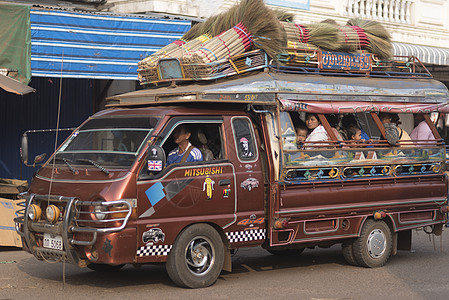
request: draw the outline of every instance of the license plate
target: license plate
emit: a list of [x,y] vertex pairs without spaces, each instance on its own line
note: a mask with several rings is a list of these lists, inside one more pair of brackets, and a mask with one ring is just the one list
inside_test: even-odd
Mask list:
[[63,241],[61,236],[54,235],[52,234],[44,233],[43,245],[46,249],[47,248],[58,250],[63,250]]

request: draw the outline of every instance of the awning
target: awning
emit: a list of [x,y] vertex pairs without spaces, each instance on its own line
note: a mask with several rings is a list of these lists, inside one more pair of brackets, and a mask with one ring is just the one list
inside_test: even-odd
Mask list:
[[4,75],[0,74],[0,87],[9,92],[19,94],[17,95],[22,95],[30,93],[35,91],[35,89],[26,85],[25,85],[18,81],[14,79]]
[[391,113],[414,113],[449,112],[449,104],[445,103],[435,103],[431,104],[423,103],[406,103],[376,102],[348,101],[301,101],[284,99],[280,98],[281,109],[285,111],[311,112],[331,114],[352,113],[386,112]]
[[31,22],[31,64],[32,76],[102,79],[114,79],[137,80],[137,62],[177,39],[181,38],[191,27],[191,22],[183,20],[158,19],[142,16],[129,16],[99,13],[95,14],[58,10],[32,9],[30,14]]
[[444,48],[427,46],[417,45],[402,43],[392,43],[393,45],[394,55],[401,56],[414,56],[418,58],[421,62],[425,64],[444,65],[449,65],[449,48]]

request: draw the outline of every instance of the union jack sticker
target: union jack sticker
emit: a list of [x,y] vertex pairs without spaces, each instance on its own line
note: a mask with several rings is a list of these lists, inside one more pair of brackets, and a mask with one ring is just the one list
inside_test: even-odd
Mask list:
[[162,161],[160,160],[148,160],[148,170],[151,171],[161,171],[162,169]]

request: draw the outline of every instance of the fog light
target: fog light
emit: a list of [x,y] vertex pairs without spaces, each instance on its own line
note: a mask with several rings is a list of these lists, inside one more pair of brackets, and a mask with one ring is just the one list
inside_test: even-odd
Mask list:
[[42,212],[41,208],[37,205],[35,204],[33,204],[29,206],[28,211],[28,216],[32,221],[36,221],[40,219]]
[[48,207],[47,205],[46,214],[47,220],[51,223],[55,223],[59,218],[60,214],[60,210],[57,206],[53,205],[49,205]]
[[95,206],[94,210],[95,216],[97,220],[102,220],[106,219],[107,215],[106,211],[108,210],[103,206]]

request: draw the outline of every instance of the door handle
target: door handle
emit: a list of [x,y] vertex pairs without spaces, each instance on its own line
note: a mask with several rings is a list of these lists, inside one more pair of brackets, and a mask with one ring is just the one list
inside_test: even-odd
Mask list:
[[219,181],[219,186],[226,186],[231,184],[231,183],[230,179],[223,179]]

